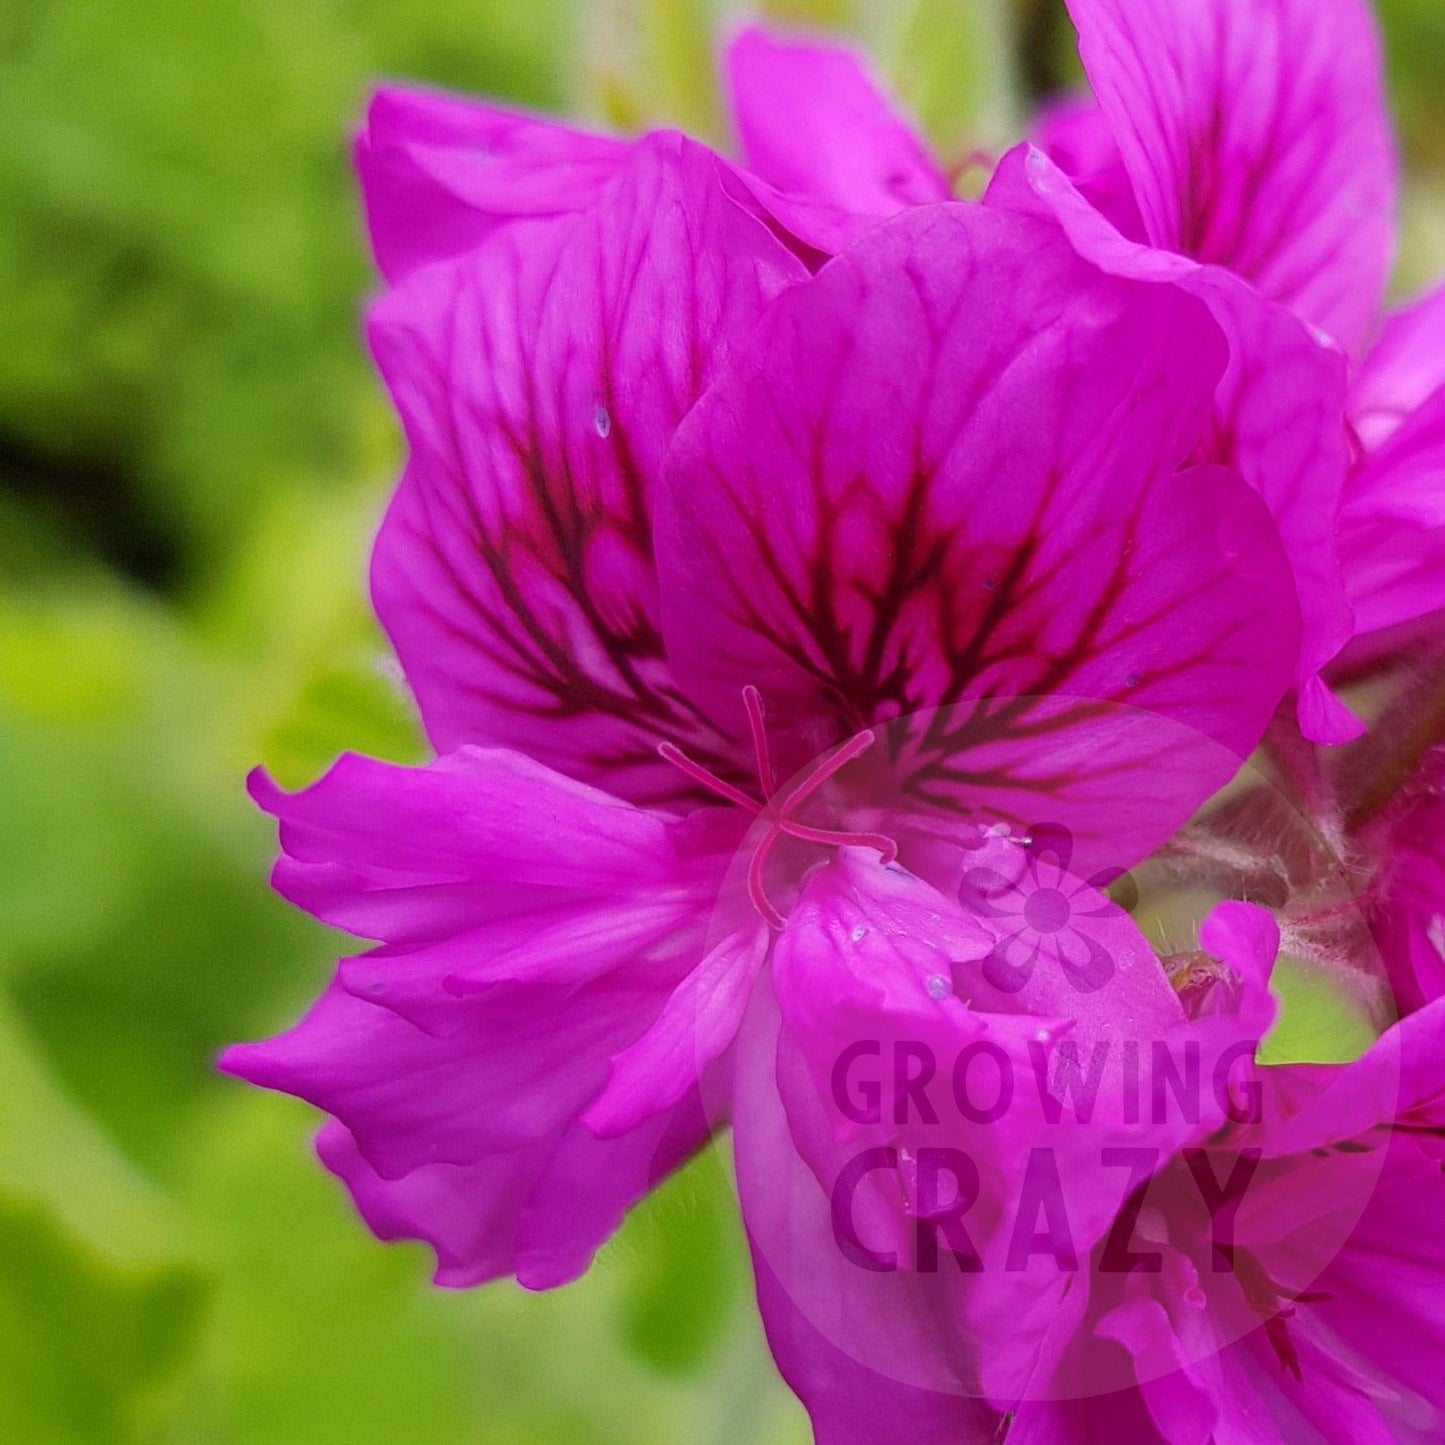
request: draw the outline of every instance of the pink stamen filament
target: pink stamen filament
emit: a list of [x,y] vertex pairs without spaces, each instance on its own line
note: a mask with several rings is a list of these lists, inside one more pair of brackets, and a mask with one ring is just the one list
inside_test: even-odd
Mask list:
[[658,752],[664,759],[705,788],[731,801],[755,815],[760,815],[765,811],[763,806],[753,799],[689,757],[672,743],[666,741],[658,746]]
[[776,790],[776,782],[771,763],[765,727],[765,716],[761,696],[757,688],[749,683],[742,691],[752,734],[756,762],[764,799],[771,801]]
[[894,862],[899,854],[896,843],[890,836],[868,832],[856,832],[824,829],[802,824],[791,818],[779,819],[777,826],[779,831],[795,838],[828,846],[862,846],[874,849],[882,855],[882,862],[886,864]]
[[766,863],[778,839],[784,835],[828,847],[862,846],[877,850],[886,864],[895,861],[899,849],[893,839],[879,833],[821,828],[801,822],[795,815],[798,808],[846,765],[868,750],[877,739],[872,729],[864,729],[825,757],[792,791],[779,801],[765,730],[761,694],[751,684],[743,690],[759,777],[765,800],[762,804],[691,758],[670,741],[659,745],[658,752],[663,758],[701,786],[766,821],[768,827],[749,861],[747,887],[753,906],[772,928],[781,929],[787,920],[768,897],[765,884]]
[[755,850],[749,862],[748,875],[748,888],[749,896],[756,910],[773,929],[780,931],[786,924],[786,918],[772,903],[767,894],[765,883],[765,864],[774,844],[780,833],[775,829],[770,829]]

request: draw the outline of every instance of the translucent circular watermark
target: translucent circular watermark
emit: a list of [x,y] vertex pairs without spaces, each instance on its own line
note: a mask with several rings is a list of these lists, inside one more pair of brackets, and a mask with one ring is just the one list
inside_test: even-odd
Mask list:
[[[1349,916],[1351,878],[1315,825],[1257,762],[1240,759],[1185,724],[1118,705],[1045,699],[989,700],[1024,724],[1085,704],[1093,733],[1084,746],[1041,743],[1036,762],[995,736],[956,758],[939,744],[955,720],[928,713],[899,719],[826,753],[786,782],[761,778],[754,815],[717,902],[710,947],[747,928],[767,928],[771,943],[737,1040],[723,1061],[700,1026],[699,1069],[715,1124],[733,1126],[738,1186],[766,1307],[790,1310],[856,1365],[910,1387],[983,1399],[1004,1412],[1027,1402],[1112,1394],[1211,1359],[1247,1338],[1284,1377],[1302,1372],[1298,1337],[1377,1186],[1390,1120],[1345,1121],[1333,1100],[1350,1065],[1300,1067],[1260,1059],[1276,1013],[1267,982],[1299,878],[1293,855],[1309,856],[1309,891]],[[1399,1061],[1384,1047],[1367,1059],[1371,1097],[1393,1099]]]

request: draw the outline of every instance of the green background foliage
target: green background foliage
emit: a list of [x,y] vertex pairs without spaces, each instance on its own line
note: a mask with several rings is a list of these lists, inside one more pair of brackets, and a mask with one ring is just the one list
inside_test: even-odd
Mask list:
[[[722,1157],[706,1155],[638,1211],[581,1284],[543,1298],[503,1284],[462,1296],[430,1289],[424,1250],[375,1244],[310,1153],[308,1110],[216,1077],[211,1062],[223,1043],[279,1028],[317,991],[344,942],[286,909],[264,887],[272,837],[244,800],[243,775],[257,762],[296,785],[346,747],[402,760],[422,756],[415,724],[364,601],[365,550],[399,458],[399,439],[359,343],[358,313],[373,285],[347,165],[348,132],[375,77],[400,75],[629,126],[672,120],[724,140],[711,53],[718,18],[701,0],[313,0],[0,0],[0,284],[7,320],[0,356],[0,1440],[25,1445],[447,1445],[451,1442],[789,1442],[805,1438],[802,1416],[774,1375],[753,1317],[747,1268]],[[857,33],[950,158],[1008,140],[1033,93],[1073,75],[1068,32],[1054,6],[982,0],[773,0],[773,16]],[[1402,280],[1418,285],[1445,249],[1445,135],[1438,123],[1445,27],[1437,0],[1390,0],[1391,75],[1412,179]]]

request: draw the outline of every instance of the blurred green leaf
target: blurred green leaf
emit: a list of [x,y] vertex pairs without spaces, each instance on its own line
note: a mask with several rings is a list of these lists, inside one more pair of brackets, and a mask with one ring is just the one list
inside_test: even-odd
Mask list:
[[36,1054],[0,1003],[0,1438],[35,1445],[120,1445],[149,1438],[166,1406],[198,1327],[207,1288],[179,1220],[169,1206],[131,1170],[99,1132],[49,1081]]
[[624,1338],[639,1358],[665,1373],[682,1376],[697,1370],[717,1349],[720,1335],[748,1294],[747,1270],[737,1243],[737,1203],[731,1184],[713,1153],[706,1153],[640,1204],[629,1222],[627,1233],[614,1248],[626,1250],[629,1281],[625,1297]]
[[610,125],[628,131],[668,124],[709,140],[720,140],[722,124],[712,5],[703,0],[600,0],[587,8],[582,73],[585,99],[592,109]]
[[693,1354],[686,1384],[656,1373],[656,1352],[674,1374],[677,1357],[655,1339],[668,1325],[659,1317],[645,1328],[655,1336],[638,1358],[636,1333],[638,1293],[652,1287],[645,1271],[663,1253],[685,1253],[737,1281],[746,1268],[737,1224],[699,1215],[695,1191],[722,1177],[717,1160],[706,1155],[670,1186],[650,1217],[631,1218],[587,1278],[563,1290],[540,1296],[500,1283],[462,1294],[435,1290],[425,1283],[427,1253],[418,1246],[382,1246],[367,1235],[339,1184],[319,1169],[308,1146],[311,1112],[287,1100],[244,1093],[238,1085],[193,1153],[187,1193],[222,1265],[213,1334],[173,1445],[393,1445],[399,1441],[551,1445],[560,1439],[603,1445],[662,1439],[673,1445],[800,1445],[806,1437],[799,1411],[770,1367],[746,1299],[704,1287],[695,1297],[687,1268],[666,1277],[672,1315],[686,1329],[690,1314],[711,1312],[710,1330],[730,1341],[704,1368]]
[[946,166],[959,166],[973,151],[1002,149],[1016,137],[1018,122],[1016,84],[1011,58],[1011,15],[1008,7],[991,0],[912,0],[888,9],[892,32],[879,39],[892,88],[916,115]]
[[854,29],[859,24],[859,7],[855,0],[761,0],[757,8],[768,20],[787,26],[823,27],[844,30]]
[[356,309],[370,281],[346,139],[370,87],[386,74],[414,75],[467,90],[500,91],[539,105],[555,102],[561,85],[561,0],[535,0],[524,7],[487,0],[415,0],[402,9],[373,0],[298,6],[286,0],[212,0],[203,17],[173,0],[66,0],[66,4],[21,5],[0,28],[0,206],[0,288],[7,297],[7,333],[25,340],[0,352],[0,435],[75,475],[74,511],[92,519],[108,511],[110,533],[154,529],[193,582],[270,492],[300,480],[344,490],[364,463],[358,417],[373,385],[359,341]]

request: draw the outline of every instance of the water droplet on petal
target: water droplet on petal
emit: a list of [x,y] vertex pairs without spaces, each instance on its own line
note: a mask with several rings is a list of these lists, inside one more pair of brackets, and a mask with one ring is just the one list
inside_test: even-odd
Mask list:
[[860,943],[867,935],[869,931],[864,925],[858,925],[853,928],[850,935],[851,941],[855,943]]
[[997,582],[995,578],[992,576],[985,578],[983,585],[985,589],[992,592],[997,588]]
[[1129,672],[1125,678],[1125,685],[1130,688],[1136,688],[1140,686],[1142,680],[1140,674],[1136,672]]
[[1197,1284],[1185,1290],[1183,1294],[1183,1301],[1192,1308],[1197,1310],[1204,1309],[1207,1304],[1207,1297],[1205,1293]]
[[929,977],[927,981],[927,991],[930,997],[936,1001],[941,1000],[949,996],[953,991],[950,979],[941,974],[936,974]]
[[594,417],[594,425],[598,436],[603,439],[609,438],[612,427],[612,418],[606,405],[599,401],[596,407]]

